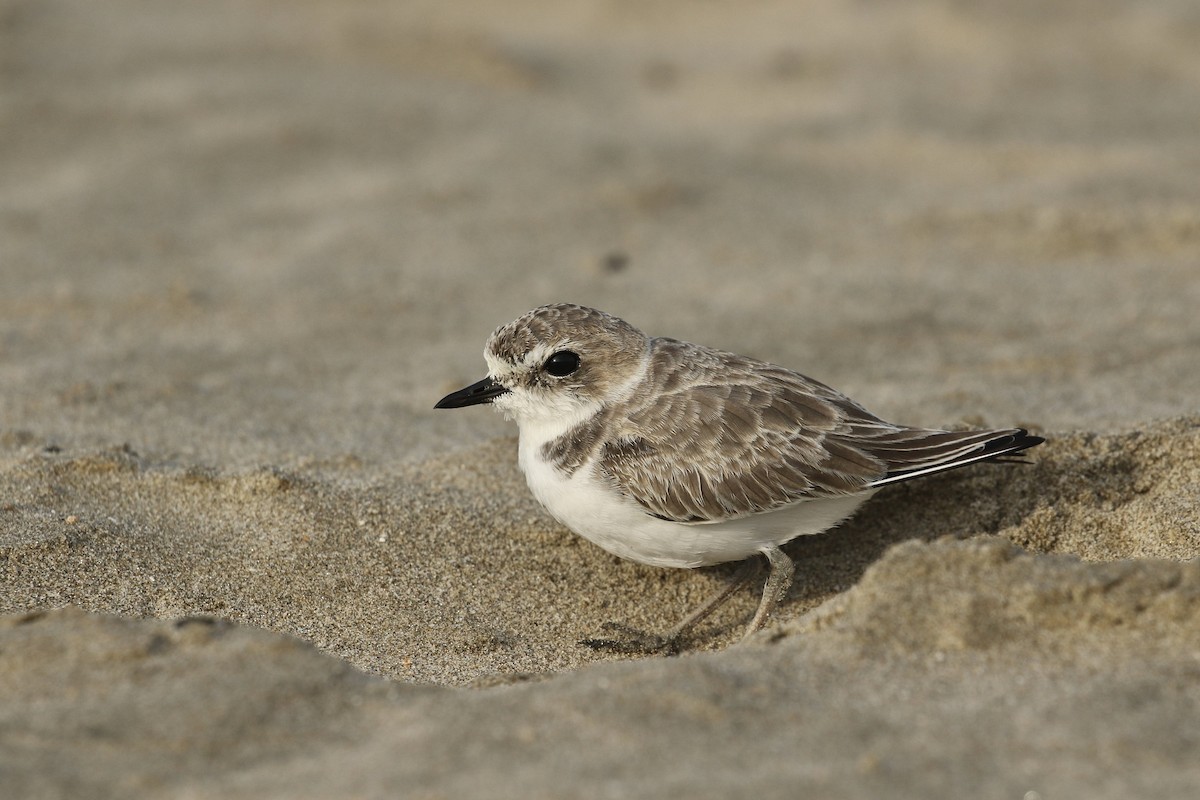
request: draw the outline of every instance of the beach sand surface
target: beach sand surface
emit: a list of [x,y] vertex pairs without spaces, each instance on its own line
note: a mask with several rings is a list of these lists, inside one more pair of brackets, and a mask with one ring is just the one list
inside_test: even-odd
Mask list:
[[[1188,2],[844,3],[368,2],[0,0],[0,784],[6,797],[787,797],[1170,798],[1200,793],[1200,132],[1200,13]],[[611,622],[660,633],[730,578],[737,566],[668,571],[625,562],[576,537],[539,509],[518,473],[515,428],[485,408],[434,412],[436,399],[483,376],[482,342],[495,326],[543,302],[577,302],[611,311],[647,331],[765,358],[834,385],[888,420],[924,426],[1027,427],[1048,439],[1021,465],[983,465],[885,489],[838,529],[789,544],[799,578],[771,624],[747,644],[735,644],[758,599],[745,590],[697,630],[680,658],[622,656],[581,646]]]

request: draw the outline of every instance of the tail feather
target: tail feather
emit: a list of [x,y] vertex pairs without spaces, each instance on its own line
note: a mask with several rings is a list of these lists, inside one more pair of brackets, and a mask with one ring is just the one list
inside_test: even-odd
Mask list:
[[966,431],[948,438],[945,431],[913,431],[913,436],[904,438],[903,443],[881,443],[870,448],[871,454],[884,461],[888,468],[887,475],[869,484],[875,488],[999,458],[1026,450],[1044,442],[1042,437],[1030,435],[1024,428],[992,431]]

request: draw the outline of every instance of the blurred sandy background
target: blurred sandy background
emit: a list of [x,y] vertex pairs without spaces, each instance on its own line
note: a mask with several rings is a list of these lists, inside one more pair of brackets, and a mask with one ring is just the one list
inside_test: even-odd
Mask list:
[[[1172,797],[1200,792],[1200,461],[1200,9],[1192,2],[522,2],[80,2],[0,0],[0,613],[0,745],[0,779],[19,797],[632,796],[1024,797]],[[986,467],[891,489],[840,530],[793,545],[802,579],[759,644],[727,649],[756,600],[747,592],[699,633],[694,656],[618,663],[577,644],[610,620],[661,631],[726,578],[730,570],[666,571],[620,562],[554,524],[529,497],[515,464],[514,430],[485,409],[434,413],[437,398],[482,376],[486,334],[528,308],[555,300],[597,305],[647,330],[771,359],[837,386],[885,417],[917,425],[1029,425],[1050,438],[1025,468]]]

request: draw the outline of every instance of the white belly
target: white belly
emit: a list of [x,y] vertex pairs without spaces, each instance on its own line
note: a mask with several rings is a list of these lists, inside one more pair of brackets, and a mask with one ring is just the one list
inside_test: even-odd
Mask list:
[[528,442],[533,437],[521,436],[520,464],[533,495],[556,519],[578,534],[618,556],[649,565],[668,567],[696,567],[741,560],[797,537],[822,532],[848,518],[874,491],[840,497],[803,501],[777,510],[720,522],[678,523],[651,516],[635,501],[621,495],[595,477],[594,463],[585,464],[569,477],[540,457],[541,442]]

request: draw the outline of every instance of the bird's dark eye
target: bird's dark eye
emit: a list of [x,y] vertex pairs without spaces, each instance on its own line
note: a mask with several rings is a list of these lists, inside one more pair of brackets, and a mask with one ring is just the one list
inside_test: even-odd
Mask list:
[[549,374],[556,377],[563,377],[569,375],[577,370],[580,364],[579,356],[573,352],[564,350],[552,354],[545,362],[543,368]]

